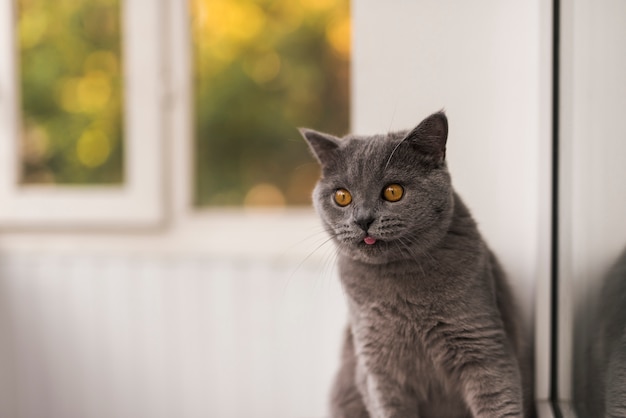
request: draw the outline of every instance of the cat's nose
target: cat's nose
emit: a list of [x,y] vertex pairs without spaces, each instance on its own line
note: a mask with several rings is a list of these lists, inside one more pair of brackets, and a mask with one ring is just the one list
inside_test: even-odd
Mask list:
[[355,222],[363,231],[368,232],[368,230],[371,225],[374,221],[375,219],[371,217],[366,217],[368,218],[356,218]]

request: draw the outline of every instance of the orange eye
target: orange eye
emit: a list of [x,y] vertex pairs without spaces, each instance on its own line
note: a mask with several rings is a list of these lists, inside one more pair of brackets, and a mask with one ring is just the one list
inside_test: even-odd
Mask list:
[[352,201],[352,197],[349,191],[345,189],[341,188],[335,191],[334,196],[334,200],[339,206],[343,207],[349,205]]
[[390,202],[396,202],[400,200],[403,196],[404,190],[402,186],[398,184],[391,184],[386,186],[383,192],[383,198]]

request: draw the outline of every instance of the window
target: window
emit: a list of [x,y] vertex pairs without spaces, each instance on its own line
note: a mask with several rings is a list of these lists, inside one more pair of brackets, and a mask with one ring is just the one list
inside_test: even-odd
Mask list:
[[20,184],[60,183],[83,184],[121,183],[123,179],[123,141],[122,96],[123,64],[121,60],[121,25],[119,0],[97,0],[82,2],[31,0],[19,0],[17,32],[19,53],[19,73],[21,121],[20,170]]
[[195,121],[195,204],[200,205],[227,205],[264,206],[309,205],[311,190],[320,172],[295,128],[305,126],[342,135],[348,131],[349,117],[349,84],[350,20],[347,0],[306,1],[296,2],[288,0],[261,1],[247,0],[191,0],[190,5],[194,47],[193,54]]
[[[163,168],[164,92],[162,74],[164,52],[160,42],[145,42],[160,39],[163,11],[148,0],[123,1],[120,5],[120,30],[124,47],[120,61],[115,60],[115,48],[119,48],[119,34],[106,39],[79,40],[75,62],[61,60],[65,42],[62,26],[48,35],[48,7],[57,7],[70,17],[69,32],[74,25],[102,27],[114,35],[117,5],[106,0],[86,4],[73,2],[5,1],[0,6],[0,87],[2,91],[0,108],[0,225],[6,228],[71,227],[149,226],[161,223],[164,215],[162,182]],[[124,116],[120,118],[115,95],[120,95]],[[76,187],[72,183],[93,183],[88,187]],[[41,55],[29,53],[31,48],[40,49]],[[56,146],[68,152],[51,152]],[[66,75],[61,75],[63,66],[69,67]],[[126,86],[122,93],[119,84]],[[95,49],[89,50],[90,41]]]
[[[40,226],[149,226],[163,222],[167,205],[164,187],[170,155],[163,154],[168,146],[174,157],[187,152],[185,163],[196,167],[191,177],[176,179],[176,195],[185,195],[185,204],[266,206],[309,205],[312,186],[319,172],[296,128],[301,125],[342,135],[348,130],[350,24],[348,0],[293,2],[284,1],[265,2],[210,0],[189,1],[185,24],[163,22],[181,9],[172,5],[156,9],[148,0],[96,0],[88,2],[46,2],[38,0],[15,0],[2,5],[0,82],[4,87],[0,131],[8,140],[0,142],[0,199],[0,225],[12,228]],[[187,114],[195,114],[194,134],[187,135]],[[194,74],[192,87],[182,80],[187,67]],[[183,151],[188,145],[167,145],[169,141],[194,142],[194,148]],[[181,42],[194,46],[187,56]],[[244,31],[236,19],[247,21]],[[186,98],[186,87],[195,94]]]

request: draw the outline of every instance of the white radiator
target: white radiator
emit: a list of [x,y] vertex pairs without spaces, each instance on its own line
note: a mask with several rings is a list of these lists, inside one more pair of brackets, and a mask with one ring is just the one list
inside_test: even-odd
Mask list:
[[328,391],[339,357],[340,339],[345,320],[345,307],[342,292],[331,265],[320,262],[291,263],[175,257],[165,258],[146,256],[53,256],[0,254],[0,374],[0,414],[2,418],[230,418],[312,418],[325,416]]

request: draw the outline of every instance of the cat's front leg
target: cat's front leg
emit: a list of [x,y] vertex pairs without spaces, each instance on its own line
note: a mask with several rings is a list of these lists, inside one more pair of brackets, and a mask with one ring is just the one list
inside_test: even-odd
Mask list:
[[368,368],[365,361],[360,361],[357,366],[357,380],[359,389],[361,393],[370,416],[373,418],[419,418],[416,395],[407,391],[406,386],[401,384],[395,376],[387,370],[372,368]]
[[468,365],[465,373],[464,384],[466,401],[473,416],[479,418],[524,417],[522,388],[519,382],[519,374],[512,371],[513,365],[495,367],[490,363]]
[[[504,331],[497,325],[493,327],[485,326],[476,330],[465,330],[448,333],[444,339],[446,341],[439,358],[444,368],[452,371],[451,379],[460,382],[465,401],[471,412],[473,417],[480,418],[524,417],[523,394],[519,366],[506,339]],[[476,334],[484,334],[478,338]]]
[[345,332],[341,360],[341,365],[332,388],[330,405],[332,418],[369,418],[361,393],[357,388],[356,377],[356,358],[352,333],[349,326]]

